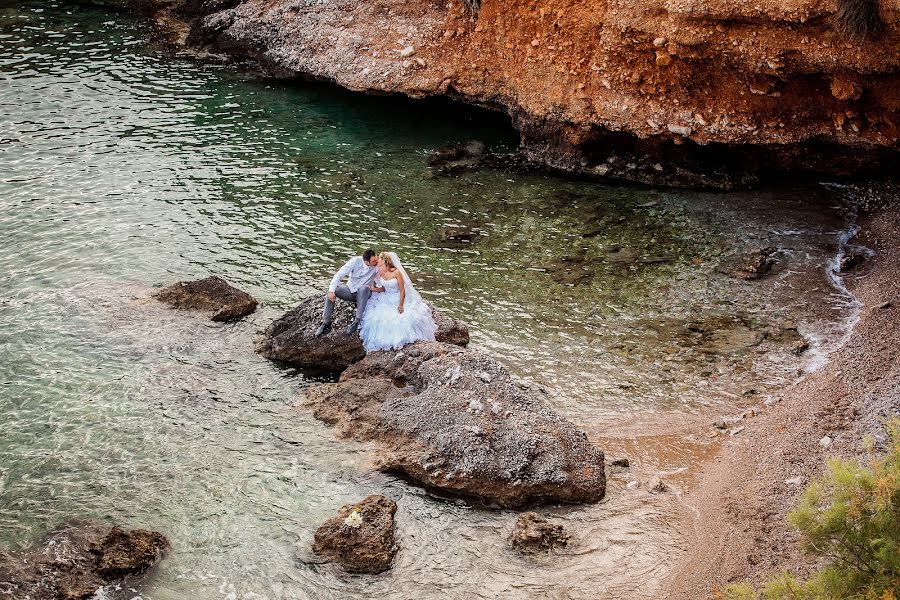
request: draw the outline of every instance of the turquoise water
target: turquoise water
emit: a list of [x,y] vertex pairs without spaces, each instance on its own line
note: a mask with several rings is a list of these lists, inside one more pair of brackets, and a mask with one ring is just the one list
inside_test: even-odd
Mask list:
[[[683,341],[687,323],[736,317],[758,329],[792,319],[823,353],[842,336],[852,303],[830,284],[824,268],[848,222],[819,189],[778,190],[729,196],[660,192],[489,170],[437,179],[424,166],[429,151],[452,141],[482,139],[496,152],[513,150],[517,138],[503,118],[440,104],[355,96],[332,89],[268,81],[230,69],[176,60],[147,42],[149,30],[127,17],[59,4],[28,2],[0,8],[0,510],[0,543],[24,545],[69,516],[93,516],[164,531],[175,549],[140,593],[142,598],[433,598],[449,590],[461,597],[613,597],[656,583],[682,542],[666,525],[674,509],[658,499],[628,500],[613,484],[607,504],[557,510],[575,525],[579,551],[559,560],[527,561],[512,554],[503,543],[515,516],[444,501],[367,468],[365,446],[339,440],[294,403],[300,388],[316,378],[272,364],[252,354],[252,336],[298,300],[323,288],[337,265],[366,246],[397,251],[410,267],[424,296],[472,326],[474,347],[493,353],[526,383],[545,386],[555,407],[595,435],[640,429],[650,422],[691,423],[700,414],[729,409],[744,390],[774,390],[810,364],[777,344],[742,345],[741,328],[724,352],[702,353]],[[308,555],[313,529],[341,505],[378,491],[397,499],[401,552],[390,574],[352,578]],[[241,323],[219,324],[158,306],[148,295],[160,284],[215,273],[260,298],[263,308]],[[771,244],[782,248],[782,266],[764,282],[745,282],[719,275],[714,264],[733,251]],[[439,240],[444,228],[476,227],[475,243],[448,249]]]

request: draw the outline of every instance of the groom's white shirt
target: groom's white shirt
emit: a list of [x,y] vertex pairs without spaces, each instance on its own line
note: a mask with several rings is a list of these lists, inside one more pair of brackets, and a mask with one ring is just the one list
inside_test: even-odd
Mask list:
[[378,266],[370,266],[365,263],[361,256],[355,256],[346,262],[333,277],[330,284],[329,291],[334,292],[342,279],[347,276],[347,286],[351,293],[355,293],[359,288],[372,282],[377,274]]

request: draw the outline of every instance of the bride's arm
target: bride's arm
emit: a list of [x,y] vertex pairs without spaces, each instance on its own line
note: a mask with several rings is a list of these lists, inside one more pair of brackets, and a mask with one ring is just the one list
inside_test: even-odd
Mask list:
[[373,292],[377,293],[384,292],[385,288],[382,286],[378,286],[377,283],[380,279],[376,277],[372,284],[367,285],[368,289],[369,289]]
[[398,312],[402,314],[404,311],[405,295],[405,283],[402,274],[398,271],[396,274],[396,278],[398,282],[400,295],[400,302],[398,308]]

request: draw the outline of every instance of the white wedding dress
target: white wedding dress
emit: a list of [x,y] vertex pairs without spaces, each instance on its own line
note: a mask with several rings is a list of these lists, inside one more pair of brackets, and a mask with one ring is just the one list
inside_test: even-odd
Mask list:
[[377,277],[374,285],[385,288],[383,292],[373,293],[367,304],[363,318],[360,333],[366,352],[390,349],[398,349],[409,343],[422,340],[435,341],[436,326],[430,308],[417,292],[397,259],[395,254],[391,253],[394,264],[404,277],[406,295],[403,314],[398,312],[400,300],[399,282],[395,279],[383,280]]

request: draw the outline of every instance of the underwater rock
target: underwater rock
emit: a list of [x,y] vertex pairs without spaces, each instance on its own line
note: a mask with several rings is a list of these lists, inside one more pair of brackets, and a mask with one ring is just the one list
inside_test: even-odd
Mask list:
[[565,256],[560,258],[551,260],[550,262],[541,266],[541,267],[554,281],[563,285],[576,285],[589,283],[593,277],[594,273],[591,269],[592,262],[584,256]]
[[338,563],[349,572],[360,573],[379,573],[389,569],[393,559],[399,548],[395,538],[394,521],[397,505],[393,500],[381,495],[370,495],[359,503],[343,505],[336,516],[331,518],[318,528],[314,537],[313,552]]
[[417,342],[397,351],[373,352],[343,372],[339,381],[305,388],[302,399],[320,420],[336,426],[340,435],[374,441],[380,470],[400,473],[424,487],[502,507],[520,507],[543,502],[598,502],[605,494],[604,452],[587,441],[586,434],[545,406],[536,394],[520,388],[497,361],[474,351],[441,342]]
[[195,281],[177,282],[155,293],[153,297],[178,309],[199,310],[213,313],[211,317],[212,321],[226,321],[240,318],[250,314],[256,310],[258,303],[251,295],[232,286],[219,277],[214,276]]
[[773,247],[766,247],[756,249],[744,254],[734,255],[723,260],[717,268],[719,272],[738,278],[746,280],[753,280],[761,278],[769,274],[772,268],[777,262],[774,256],[779,250]]
[[480,235],[480,228],[469,225],[446,226],[436,234],[433,240],[433,244],[438,247],[447,248],[464,248],[472,245]]
[[553,523],[534,512],[525,512],[518,516],[514,529],[509,539],[510,544],[519,551],[528,554],[540,552],[548,553],[558,548],[566,546],[571,536],[562,525]]
[[[348,335],[344,331],[355,317],[356,306],[349,302],[338,300],[335,305],[332,329],[326,334],[316,338],[314,333],[321,321],[325,295],[321,294],[304,299],[301,303],[268,326],[255,341],[256,352],[268,358],[285,362],[301,367],[319,369],[333,372],[342,370],[366,356],[359,334]],[[469,341],[468,326],[460,320],[454,319],[432,308],[432,315],[437,326],[436,340],[464,347]]]
[[427,165],[440,175],[451,175],[476,170],[482,166],[485,158],[486,148],[483,142],[474,140],[461,144],[452,144],[438,149],[430,153],[427,160]]
[[101,587],[125,580],[133,585],[136,577],[145,573],[165,556],[170,547],[167,538],[160,533],[139,529],[128,531],[101,523],[87,520],[73,520],[54,529],[40,541],[15,553],[0,548],[0,598],[28,598],[32,600],[79,600],[92,598]]

